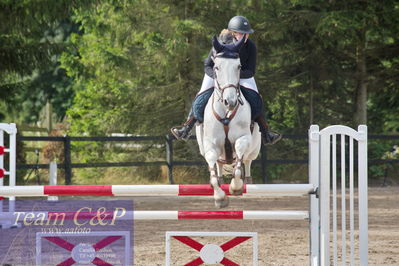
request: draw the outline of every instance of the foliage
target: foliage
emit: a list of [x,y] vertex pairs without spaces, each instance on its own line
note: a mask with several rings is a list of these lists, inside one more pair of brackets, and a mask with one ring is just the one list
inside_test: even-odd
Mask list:
[[[0,108],[0,120],[18,122],[35,122],[39,120],[39,113],[46,103],[50,102],[54,105],[53,109],[58,118],[62,119],[65,115],[66,109],[71,105],[74,94],[71,87],[72,79],[66,76],[58,61],[61,53],[68,45],[68,37],[71,32],[76,31],[76,26],[70,20],[72,8],[76,3],[68,0],[58,1],[45,0],[41,1],[28,0],[24,1],[13,1],[1,0],[0,5],[0,16],[2,23],[0,27]],[[79,3],[83,5],[84,1]]]
[[192,56],[196,58],[198,49],[195,45],[195,40],[204,28],[193,20],[181,20],[170,11],[168,4],[163,1],[155,2],[151,1],[116,1],[105,1],[93,9],[82,9],[76,10],[75,20],[81,24],[82,35],[74,34],[71,41],[78,49],[78,54],[64,53],[62,60],[63,65],[76,82],[76,94],[75,103],[68,113],[72,121],[72,132],[95,134],[115,132],[145,134],[149,132],[153,134],[166,133],[165,121],[179,123],[184,106],[185,95],[190,92],[190,87],[197,86],[200,72],[198,64],[193,64]]
[[[105,0],[101,1],[40,1],[40,5],[33,1],[2,1],[3,10],[1,14],[9,24],[2,25],[2,57],[1,73],[3,90],[1,98],[14,105],[22,106],[19,111],[26,121],[35,121],[38,110],[50,98],[61,117],[67,108],[72,132],[94,134],[117,132],[140,134],[166,134],[169,127],[181,121],[199,87],[203,73],[201,62],[209,50],[210,37],[226,26],[228,19],[237,13],[247,16],[256,32],[252,37],[258,45],[258,71],[256,75],[258,86],[264,96],[271,125],[285,132],[304,132],[312,122],[324,125],[339,123],[355,126],[364,107],[369,111],[369,124],[375,132],[397,131],[397,83],[399,8],[395,0],[385,0],[383,4],[372,1],[335,1],[323,2],[311,0],[231,1],[228,6],[219,1],[147,1]],[[368,94],[367,102],[362,103],[361,90]]]
[[[375,104],[374,97],[383,96],[379,93],[384,83],[397,88],[398,80],[394,73],[387,75],[390,70],[382,65],[382,61],[388,60],[386,65],[390,65],[397,60],[399,54],[397,37],[398,17],[399,11],[396,1],[384,1],[383,5],[373,1],[332,1],[326,2],[310,1],[271,1],[265,6],[266,20],[262,24],[261,42],[265,42],[264,49],[259,50],[263,54],[262,58],[268,58],[269,62],[265,65],[263,78],[270,83],[272,94],[270,107],[271,111],[287,130],[291,130],[304,132],[309,125],[313,123],[323,126],[330,124],[343,124],[356,126],[360,101],[358,93],[362,84],[368,83],[369,97],[365,107],[369,108]],[[372,114],[368,122],[377,133],[386,131],[381,126],[374,129],[374,123],[381,123],[379,119]],[[366,68],[364,73],[360,72],[361,61],[359,57],[362,49]],[[388,59],[382,54],[388,49],[393,52]]]

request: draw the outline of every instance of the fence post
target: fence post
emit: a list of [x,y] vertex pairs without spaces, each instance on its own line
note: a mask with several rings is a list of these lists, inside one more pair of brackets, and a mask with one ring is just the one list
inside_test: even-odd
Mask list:
[[267,148],[263,145],[261,143],[261,172],[263,180],[263,183],[266,184],[268,183],[267,170]]
[[[57,185],[57,163],[55,161],[51,161],[49,167],[49,185],[53,185],[51,186]],[[58,196],[48,196],[48,201],[58,201]]]
[[173,141],[174,137],[170,135],[166,135],[166,160],[168,168],[168,174],[169,182],[170,184],[174,184],[173,175]]
[[72,178],[71,159],[71,140],[69,136],[65,135],[64,138],[64,153],[65,159],[64,157],[65,181],[65,185],[70,185],[72,182]]

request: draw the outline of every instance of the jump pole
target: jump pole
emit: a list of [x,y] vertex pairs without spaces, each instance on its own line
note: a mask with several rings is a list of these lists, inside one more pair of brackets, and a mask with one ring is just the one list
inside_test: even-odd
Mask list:
[[21,222],[25,221],[29,223],[36,220],[42,220],[46,221],[50,220],[67,220],[100,218],[104,220],[120,219],[123,220],[305,220],[309,218],[309,215],[307,211],[267,211],[251,210],[223,211],[199,211],[195,210],[191,211],[187,210],[181,210],[177,211],[139,211],[113,212],[111,211],[102,213],[92,212],[55,211],[43,212],[6,212],[0,213],[0,221],[5,220],[17,222]]
[[[41,186],[26,186],[0,187],[0,196],[34,197],[45,196],[213,196],[213,190],[209,184],[204,185],[79,185]],[[313,184],[244,184],[244,188],[242,196],[300,196],[307,195],[314,192],[315,188]],[[229,195],[229,184],[224,184],[220,187]]]

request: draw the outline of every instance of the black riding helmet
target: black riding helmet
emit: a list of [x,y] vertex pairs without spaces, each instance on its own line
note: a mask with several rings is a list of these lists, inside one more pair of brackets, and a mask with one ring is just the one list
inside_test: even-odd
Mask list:
[[231,18],[228,24],[228,29],[232,31],[241,33],[245,34],[249,34],[254,32],[249,23],[248,19],[242,16],[236,16],[232,18]]

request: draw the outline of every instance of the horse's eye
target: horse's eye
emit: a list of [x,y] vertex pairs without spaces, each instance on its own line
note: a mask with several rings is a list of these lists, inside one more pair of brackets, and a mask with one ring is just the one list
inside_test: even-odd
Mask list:
[[216,65],[214,68],[215,70],[219,70],[219,69]]
[[238,69],[241,69],[241,65],[238,65]]

